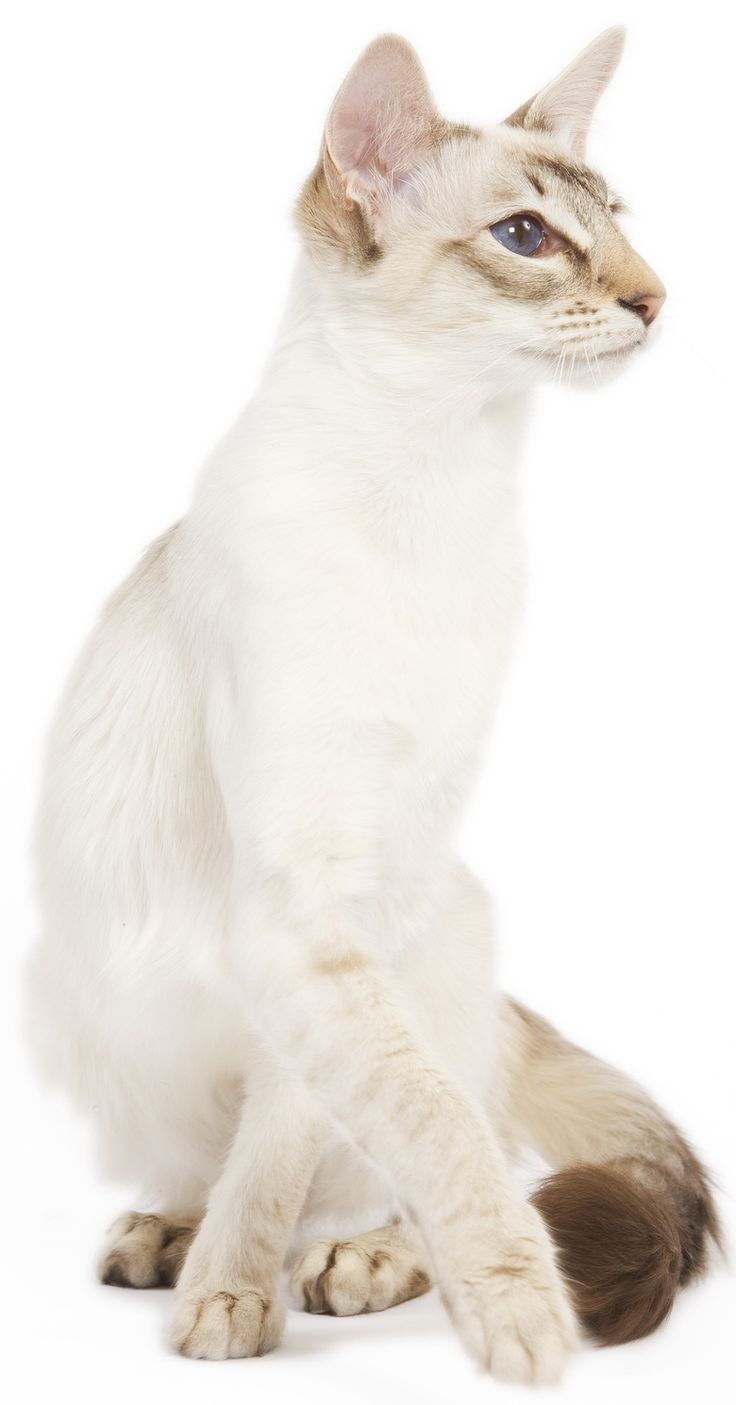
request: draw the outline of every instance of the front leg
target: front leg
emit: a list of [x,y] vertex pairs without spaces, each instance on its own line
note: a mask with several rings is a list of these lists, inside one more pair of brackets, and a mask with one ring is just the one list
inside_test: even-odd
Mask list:
[[171,1341],[184,1356],[214,1360],[262,1355],[279,1344],[286,1314],[278,1298],[278,1276],[318,1158],[318,1126],[307,1096],[294,1081],[273,1070],[266,1075],[259,1068],[257,1086],[248,1086],[237,1134],[221,1176],[213,1189],[205,1216],[190,1250],[178,1283]]
[[[278,691],[260,694],[259,687],[273,681],[273,670],[250,669],[240,688],[240,705],[216,767],[233,845],[233,881],[230,935],[231,971],[249,1021],[280,1064],[287,1065],[369,1159],[390,1174],[404,1205],[427,1245],[442,1297],[461,1335],[477,1358],[500,1378],[527,1381],[555,1381],[576,1338],[575,1322],[544,1222],[514,1184],[486,1117],[430,1052],[401,998],[390,960],[390,940],[400,941],[419,881],[386,891],[384,875],[397,845],[409,843],[390,808],[398,781],[413,754],[410,738],[382,720],[321,711],[344,698],[343,661],[324,655],[317,676],[288,676],[289,650],[278,673]],[[423,903],[436,917],[445,887],[443,856],[424,854]],[[296,639],[293,658],[300,667],[306,657],[302,639]]]
[[392,989],[387,969],[368,959],[356,946],[335,939],[311,942],[305,929],[296,938],[260,911],[257,942],[248,948],[248,981],[251,992],[250,1016],[293,1065],[312,1092],[371,1158],[390,1172],[406,1207],[428,1246],[442,1297],[460,1333],[475,1356],[499,1378],[535,1382],[555,1381],[577,1337],[574,1320],[544,1223],[512,1181],[499,1146],[481,1112],[430,1055]]

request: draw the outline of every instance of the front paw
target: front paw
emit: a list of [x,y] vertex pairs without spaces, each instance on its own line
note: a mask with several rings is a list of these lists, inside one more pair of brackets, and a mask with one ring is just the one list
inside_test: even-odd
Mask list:
[[536,1242],[521,1239],[488,1267],[474,1268],[455,1280],[443,1294],[447,1308],[461,1336],[474,1356],[499,1380],[529,1384],[553,1384],[559,1381],[568,1357],[578,1342],[576,1321],[560,1276],[550,1256],[539,1254]]
[[286,1315],[281,1304],[255,1287],[245,1286],[236,1292],[189,1290],[180,1295],[172,1326],[172,1343],[181,1354],[195,1359],[218,1360],[259,1356],[275,1348],[281,1340]]

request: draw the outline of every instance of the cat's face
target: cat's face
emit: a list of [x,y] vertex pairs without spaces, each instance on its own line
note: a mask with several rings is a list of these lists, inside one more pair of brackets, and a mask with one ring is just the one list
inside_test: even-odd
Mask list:
[[436,112],[415,54],[404,41],[388,36],[371,45],[346,80],[330,113],[321,161],[302,193],[298,216],[307,242],[334,293],[336,306],[347,307],[386,343],[392,337],[420,364],[423,358],[439,374],[443,359],[448,381],[464,376],[476,377],[481,395],[484,384],[516,384],[546,376],[596,381],[644,344],[664,300],[664,287],[628,242],[617,221],[621,206],[603,178],[584,164],[584,142],[591,111],[619,58],[622,36],[611,30],[592,45],[562,75],[503,124],[482,132],[445,122]]

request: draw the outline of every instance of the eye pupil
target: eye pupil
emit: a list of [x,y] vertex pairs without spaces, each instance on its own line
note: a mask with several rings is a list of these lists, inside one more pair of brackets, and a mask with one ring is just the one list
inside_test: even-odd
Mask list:
[[519,215],[503,220],[490,227],[490,231],[494,238],[512,252],[528,257],[537,252],[544,240],[545,232],[541,223],[534,216]]

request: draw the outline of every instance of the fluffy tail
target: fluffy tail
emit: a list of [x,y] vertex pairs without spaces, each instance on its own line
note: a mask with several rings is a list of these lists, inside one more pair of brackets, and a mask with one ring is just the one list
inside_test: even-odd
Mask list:
[[549,1024],[517,1003],[506,1000],[504,1008],[507,1115],[514,1136],[532,1146],[556,1171],[537,1190],[532,1200],[545,1219],[557,1246],[560,1264],[568,1280],[581,1324],[603,1345],[621,1343],[648,1335],[665,1320],[679,1288],[704,1271],[711,1243],[721,1246],[719,1224],[707,1173],[681,1135],[643,1090],[622,1074],[562,1038]]

